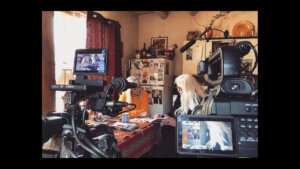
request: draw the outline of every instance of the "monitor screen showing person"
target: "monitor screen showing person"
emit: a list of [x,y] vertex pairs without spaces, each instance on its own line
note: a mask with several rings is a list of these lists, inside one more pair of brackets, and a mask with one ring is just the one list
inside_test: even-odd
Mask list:
[[216,156],[231,155],[235,154],[236,150],[235,139],[234,126],[233,119],[229,118],[212,117],[206,116],[205,117],[197,116],[182,115],[181,117],[178,117],[177,142],[178,140],[177,147],[178,153],[182,154],[205,155],[214,155]]
[[107,73],[107,50],[105,49],[87,49],[83,50],[77,50],[75,56],[74,74],[78,74],[95,75],[106,75]]

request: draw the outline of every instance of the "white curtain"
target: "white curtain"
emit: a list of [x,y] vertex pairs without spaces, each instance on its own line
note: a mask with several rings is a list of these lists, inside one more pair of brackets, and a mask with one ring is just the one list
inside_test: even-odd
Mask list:
[[[61,72],[62,74],[62,69],[68,68],[69,69],[73,69],[74,58],[76,49],[82,49],[86,48],[86,15],[80,12],[72,11],[54,11],[54,38],[55,60],[55,78],[57,82]],[[56,94],[56,111],[63,111],[63,102],[62,97],[65,92],[61,92],[57,91]]]

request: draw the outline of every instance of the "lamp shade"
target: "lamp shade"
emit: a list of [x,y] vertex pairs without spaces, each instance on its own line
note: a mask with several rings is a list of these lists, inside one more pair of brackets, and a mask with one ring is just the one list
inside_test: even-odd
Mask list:
[[60,84],[65,85],[69,83],[69,80],[75,80],[75,78],[72,72],[72,69],[62,69],[62,70],[58,79],[57,84]]

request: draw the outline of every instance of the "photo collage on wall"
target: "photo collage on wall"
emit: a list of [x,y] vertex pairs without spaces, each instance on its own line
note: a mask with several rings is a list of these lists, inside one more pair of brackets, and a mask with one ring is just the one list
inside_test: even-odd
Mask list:
[[[143,59],[139,60],[134,60],[131,64],[130,76],[135,76],[139,78],[142,85],[143,84],[147,84],[160,85],[163,83],[164,77],[164,63],[160,60],[146,59]],[[166,70],[166,73],[169,73],[169,70]]]
[[142,89],[146,90],[148,94],[148,97],[149,105],[158,104],[162,104],[162,90],[164,88],[159,86],[164,84],[164,74],[169,74],[169,70],[164,70],[166,69],[164,68],[169,69],[169,65],[168,62],[165,66],[164,61],[165,60],[153,59],[136,59],[131,61],[131,66],[130,75],[138,77],[142,85]]

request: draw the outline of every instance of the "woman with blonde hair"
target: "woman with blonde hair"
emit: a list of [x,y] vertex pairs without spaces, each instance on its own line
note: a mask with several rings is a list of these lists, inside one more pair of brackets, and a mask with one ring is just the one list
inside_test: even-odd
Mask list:
[[201,100],[207,96],[203,87],[202,86],[192,75],[188,74],[184,74],[180,76],[179,76],[175,79],[175,83],[177,87],[177,89],[181,97],[180,102],[181,100],[181,107],[175,111],[175,115],[186,114],[200,115],[202,113],[201,112],[198,106],[200,104]]
[[[140,82],[138,78],[134,76],[129,76],[127,79],[128,82],[134,83],[138,84],[136,88],[128,89],[120,95],[119,100],[119,101],[131,103],[136,105],[136,108],[133,110],[129,112],[128,112],[131,118],[142,117],[150,116],[149,112],[148,111],[148,93],[144,90],[142,90]],[[123,107],[123,111],[124,111],[129,109],[133,107],[131,106],[127,107]]]
[[[202,111],[201,108],[200,103],[207,95],[203,87],[192,75],[188,74],[182,74],[175,79],[175,84],[176,84],[179,95],[175,102],[172,112],[167,113],[169,114],[164,114],[164,119],[162,122],[162,126],[161,130],[162,134],[162,138],[161,142],[157,145],[153,151],[153,157],[162,158],[166,157],[171,150],[176,151],[176,146],[175,142],[176,130],[175,131],[176,123],[176,116],[183,114],[187,114],[202,115]],[[153,117],[162,117],[158,114]],[[180,96],[180,101],[179,103],[179,98]]]
[[[202,86],[192,75],[188,74],[182,74],[175,79],[175,83],[177,87],[178,92],[180,95],[180,107],[174,111],[174,115],[177,116],[183,114],[200,115],[205,115],[203,114],[202,114],[202,110],[200,104],[201,100],[205,98],[207,95],[205,92],[204,88]],[[163,120],[163,125],[169,125],[174,127],[176,126],[176,122],[175,117],[170,117],[170,116],[166,114],[165,116],[166,120]]]

